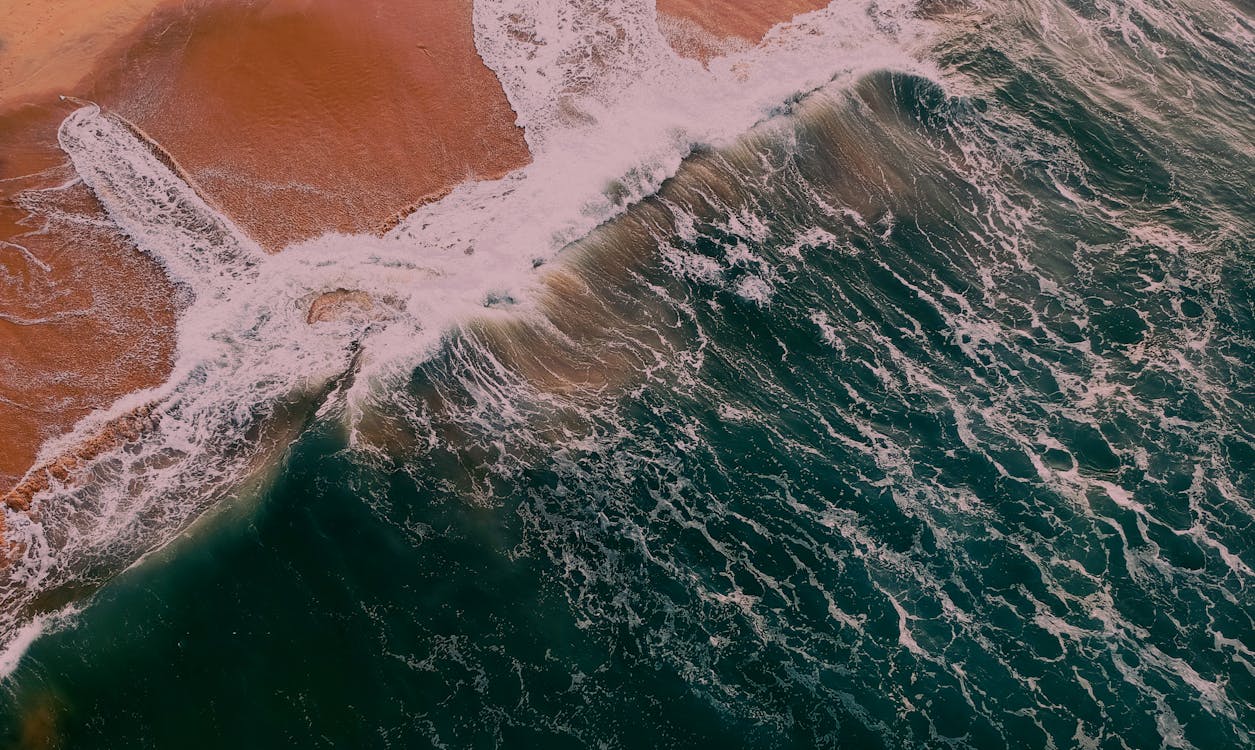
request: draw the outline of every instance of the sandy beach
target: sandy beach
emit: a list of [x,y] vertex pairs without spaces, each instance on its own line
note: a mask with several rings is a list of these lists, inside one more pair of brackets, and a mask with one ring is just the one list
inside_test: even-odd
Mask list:
[[[58,123],[76,104],[57,101],[58,93],[95,101],[142,127],[195,181],[205,197],[270,250],[329,231],[368,233],[418,203],[437,197],[464,179],[492,179],[528,162],[529,154],[500,86],[474,50],[469,1],[410,4],[322,0],[313,2],[143,3],[5,3],[0,15],[17,20],[3,30],[0,69],[0,271],[0,491],[9,491],[31,467],[41,444],[126,393],[160,383],[170,370],[178,294],[158,268],[109,226],[93,196],[81,185],[53,190],[75,178],[55,140]],[[43,483],[42,469],[24,483],[32,489]],[[20,506],[27,492],[7,498]]]
[[798,15],[825,7],[830,3],[826,0],[779,0],[769,3],[756,0],[658,0],[657,5],[660,28],[674,49],[680,54],[703,61],[755,45],[777,24],[786,22]]
[[[82,185],[53,190],[75,178],[56,142],[56,126],[77,104],[57,100],[60,93],[96,102],[139,126],[189,175],[204,196],[271,252],[326,232],[374,232],[418,204],[438,197],[465,179],[494,179],[529,162],[529,153],[503,91],[474,48],[470,0],[438,0],[420,5],[373,0],[287,0],[199,3],[153,1],[43,3],[2,0],[0,14],[12,19],[0,41],[0,270],[0,491],[9,492],[30,469],[41,445],[124,394],[161,383],[171,366],[179,294],[155,265],[109,225],[96,201]],[[660,0],[659,21],[679,52],[703,60],[757,43],[773,25],[827,4],[814,0],[777,3]],[[61,466],[36,470],[8,501],[19,506]]]
[[207,198],[270,251],[328,231],[369,233],[409,206],[438,196],[465,179],[494,179],[530,160],[502,88],[475,51],[469,0],[444,0],[419,4],[368,0],[277,0],[263,3],[221,3],[193,10],[178,7],[161,10],[153,21],[155,31],[139,38],[118,64],[94,82],[88,94],[141,127],[190,174]]
[[1255,736],[1255,215],[1255,32],[1247,0],[272,0],[0,0],[0,748],[200,750],[294,748],[1247,748]]
[[78,83],[91,74],[101,59],[113,50],[121,40],[133,34],[154,9],[171,0],[59,0],[53,3],[42,0],[0,0],[0,18],[5,19],[0,29],[0,112],[15,104],[37,101],[40,95],[70,93]]
[[5,147],[0,159],[0,323],[0,489],[7,490],[29,469],[41,444],[69,429],[76,421],[129,392],[161,383],[171,364],[176,306],[175,291],[156,264],[138,252],[112,227],[91,193],[82,184],[54,190],[75,177],[55,143],[56,126],[71,107],[46,104],[27,107],[0,118],[0,140]]

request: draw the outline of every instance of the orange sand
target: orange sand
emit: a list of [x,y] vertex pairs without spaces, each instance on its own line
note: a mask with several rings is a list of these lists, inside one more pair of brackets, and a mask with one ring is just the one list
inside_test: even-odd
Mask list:
[[657,0],[660,28],[677,53],[705,62],[714,57],[757,44],[773,26],[790,20],[797,15],[827,7],[831,0]]
[[126,116],[164,147],[195,180],[209,199],[270,250],[331,230],[351,232],[372,231],[412,204],[438,196],[466,178],[495,178],[528,162],[529,154],[502,89],[474,50],[470,0],[277,0],[251,3],[218,3],[199,10],[170,9],[159,14],[160,33],[148,36],[128,50],[124,62],[92,86],[87,95]]
[[[74,175],[56,144],[55,127],[72,106],[57,103],[51,94],[66,93],[93,100],[135,122],[189,172],[207,197],[270,250],[328,231],[367,232],[468,178],[494,178],[526,163],[530,156],[499,84],[473,49],[470,0],[274,0],[167,3],[133,0],[66,0],[59,2],[0,0],[0,210],[0,242],[0,261],[0,493],[14,487],[44,441],[69,429],[79,418],[128,392],[161,382],[170,370],[176,293],[154,264],[105,224],[100,207],[83,186],[48,192]],[[64,470],[64,460],[33,474],[23,486],[38,487],[42,476]]]
[[75,176],[55,143],[55,129],[71,106],[28,106],[0,119],[0,242],[13,243],[0,246],[0,492],[9,488],[30,466],[40,445],[95,409],[104,407],[125,393],[158,383],[170,367],[173,350],[171,332],[175,319],[174,290],[151,260],[135,251],[124,237],[109,227],[102,209],[84,186],[47,191]]
[[10,103],[34,101],[38,95],[70,93],[77,83],[86,77],[120,39],[132,33],[157,5],[170,0],[0,0],[0,110]]

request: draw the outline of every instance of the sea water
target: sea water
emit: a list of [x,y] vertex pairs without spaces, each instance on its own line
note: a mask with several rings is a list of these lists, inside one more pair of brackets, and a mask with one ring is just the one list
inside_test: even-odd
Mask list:
[[[416,212],[385,238],[326,237],[267,259],[107,113],[83,109],[62,128],[63,145],[113,218],[188,290],[175,377],[144,398],[160,415],[153,435],[97,459],[91,483],[45,492],[35,521],[9,516],[28,552],[8,594],[3,724],[14,741],[56,740],[68,747],[677,747],[1244,747],[1255,732],[1255,263],[1250,186],[1255,175],[1255,21],[1242,3],[1170,0],[903,5],[837,3],[709,73],[662,50],[649,7],[492,1],[476,4],[477,43],[526,127],[536,163],[498,183],[471,184]],[[301,319],[309,295],[344,286],[391,300],[388,315],[318,327]]]

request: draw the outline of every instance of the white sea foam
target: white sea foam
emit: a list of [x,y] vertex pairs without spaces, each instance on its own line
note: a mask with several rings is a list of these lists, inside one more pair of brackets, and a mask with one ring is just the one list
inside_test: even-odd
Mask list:
[[29,647],[44,631],[43,618],[36,617],[18,626],[0,650],[0,677],[7,676],[15,670]]
[[[269,256],[164,163],[131,127],[91,105],[72,113],[60,127],[60,143],[113,222],[188,291],[191,301],[178,322],[176,360],[170,380],[84,420],[73,433],[46,445],[40,459],[54,458],[99,431],[110,420],[150,405],[154,423],[136,447],[112,450],[89,461],[90,481],[55,485],[35,498],[33,517],[6,510],[9,538],[23,550],[6,584],[5,654],[19,654],[40,630],[23,606],[40,592],[72,581],[86,567],[107,572],[162,543],[280,451],[306,416],[283,406],[321,393],[355,362],[362,370],[346,397],[349,421],[363,413],[392,373],[405,373],[434,350],[447,330],[469,319],[525,309],[538,276],[533,268],[554,257],[566,245],[660,187],[696,144],[723,145],[804,92],[881,67],[927,70],[912,50],[919,46],[918,26],[901,23],[910,4],[838,3],[770,33],[762,46],[714,61],[709,69],[674,54],[660,33],[651,1],[548,3],[535,0],[478,0],[474,15],[477,48],[501,81],[525,131],[534,162],[500,181],[465,183],[441,200],[419,208],[385,237],[328,235]],[[382,319],[347,318],[311,327],[304,318],[312,299],[339,289],[366,291],[392,311]],[[749,276],[737,288],[746,297],[764,303],[771,287]]]

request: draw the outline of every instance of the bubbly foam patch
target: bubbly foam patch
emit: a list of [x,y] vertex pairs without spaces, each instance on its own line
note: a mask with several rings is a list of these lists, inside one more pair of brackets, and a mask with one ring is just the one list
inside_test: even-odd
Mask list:
[[[114,223],[189,292],[190,303],[179,321],[177,355],[171,378],[161,386],[123,399],[45,447],[40,459],[51,461],[137,408],[151,409],[152,430],[90,459],[37,495],[31,515],[6,511],[10,540],[20,552],[4,585],[0,625],[9,644],[25,639],[38,596],[87,575],[100,582],[167,541],[203,512],[272,463],[313,412],[344,414],[351,427],[376,399],[387,399],[392,376],[407,374],[436,348],[447,331],[471,320],[514,315],[529,309],[542,268],[567,245],[658,189],[695,147],[724,144],[808,92],[883,67],[928,71],[919,54],[922,25],[905,21],[910,4],[840,3],[771,32],[761,46],[716,60],[709,69],[675,54],[662,36],[650,1],[549,3],[532,0],[480,0],[474,7],[476,45],[500,80],[525,130],[535,161],[499,181],[465,183],[443,199],[419,208],[383,237],[326,235],[269,257],[229,219],[211,207],[133,127],[88,105],[63,122],[59,142]],[[770,279],[750,276],[738,288],[744,297],[766,305],[771,297]],[[386,315],[369,314],[363,300],[386,301]],[[341,310],[311,307],[342,292]],[[338,386],[350,369],[360,373],[346,389]],[[341,399],[343,408],[329,410],[328,399]]]

